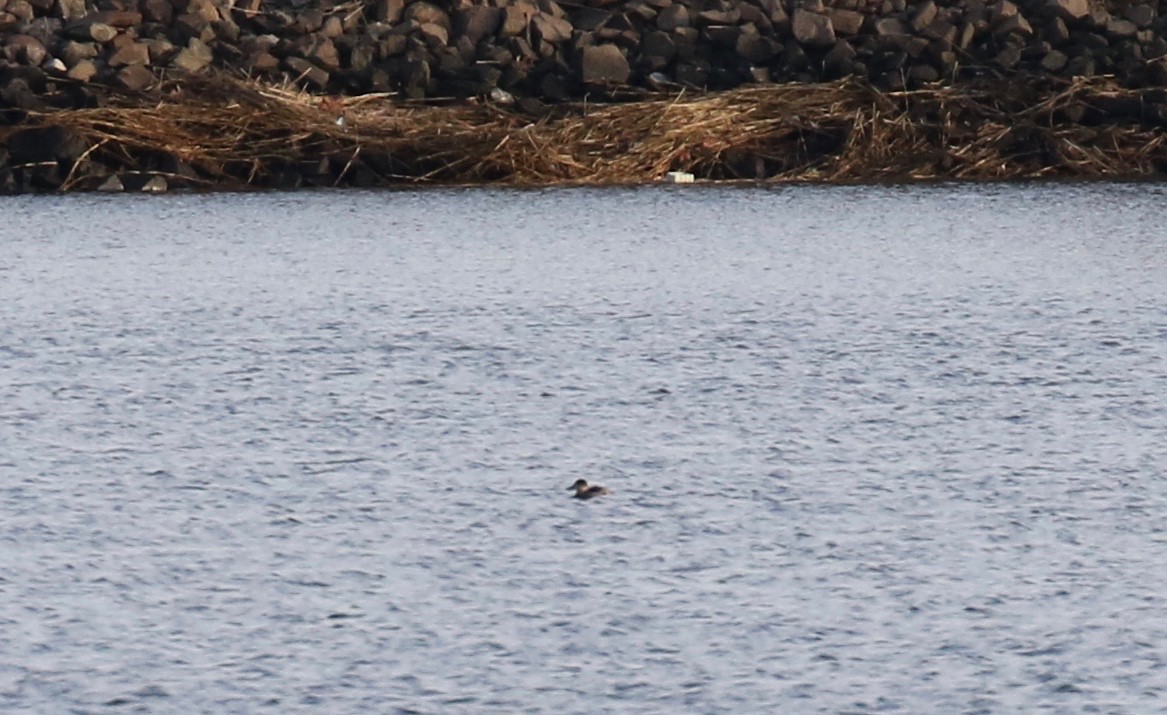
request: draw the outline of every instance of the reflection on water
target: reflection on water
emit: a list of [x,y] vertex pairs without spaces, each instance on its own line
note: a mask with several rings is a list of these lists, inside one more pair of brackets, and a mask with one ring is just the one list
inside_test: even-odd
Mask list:
[[[824,712],[1148,712],[1158,709],[1165,685],[1165,513],[1167,305],[1160,186],[1091,186],[495,191],[3,199],[0,278],[0,708],[5,712]],[[613,495],[582,503],[565,490],[578,477],[613,487]]]

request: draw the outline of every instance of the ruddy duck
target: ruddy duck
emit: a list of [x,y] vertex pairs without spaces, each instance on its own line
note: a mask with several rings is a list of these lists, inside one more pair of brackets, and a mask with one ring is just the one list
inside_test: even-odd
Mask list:
[[612,493],[609,489],[599,485],[589,485],[587,481],[583,479],[577,479],[569,490],[575,489],[575,493],[574,498],[581,499],[591,499],[595,497]]

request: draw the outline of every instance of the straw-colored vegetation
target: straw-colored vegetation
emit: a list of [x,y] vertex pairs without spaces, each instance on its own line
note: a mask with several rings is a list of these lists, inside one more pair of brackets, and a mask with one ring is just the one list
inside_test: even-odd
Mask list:
[[[106,167],[145,169],[148,158],[168,154],[183,160],[211,185],[280,185],[280,177],[317,163],[324,183],[484,183],[517,185],[641,183],[658,180],[668,171],[689,171],[703,178],[834,182],[939,179],[1002,179],[1053,176],[1151,176],[1167,166],[1157,90],[1125,89],[1105,78],[971,85],[885,93],[857,81],[759,86],[712,94],[689,93],[625,103],[560,105],[537,117],[483,103],[409,104],[384,95],[324,99],[286,88],[221,76],[178,84],[148,102],[123,98],[106,107],[31,116],[25,126],[56,124],[76,131],[93,146],[86,158]],[[78,169],[66,181],[75,186],[84,183],[86,172]],[[334,121],[343,110],[344,126]]]

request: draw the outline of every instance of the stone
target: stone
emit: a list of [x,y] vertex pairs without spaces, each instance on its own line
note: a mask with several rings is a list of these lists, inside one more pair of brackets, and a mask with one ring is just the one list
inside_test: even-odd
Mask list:
[[933,0],[927,0],[918,6],[910,24],[913,30],[919,32],[930,26],[937,16],[938,8]]
[[179,50],[174,44],[164,37],[151,39],[145,41],[149,51],[150,64],[155,65],[166,65],[172,60]]
[[531,25],[535,38],[553,44],[561,43],[571,39],[573,31],[572,23],[566,19],[543,13],[539,13],[532,18]]
[[831,20],[831,23],[837,35],[851,36],[858,35],[861,30],[865,20],[865,15],[854,10],[834,8],[830,8],[826,11]]
[[446,30],[442,25],[435,23],[424,23],[417,28],[417,36],[428,46],[434,50],[444,47],[449,43],[449,36]]
[[132,64],[124,67],[116,74],[117,81],[128,90],[138,92],[144,91],[152,86],[156,83],[156,77],[150,69],[142,64]]
[[1156,16],[1155,7],[1145,4],[1135,4],[1125,8],[1122,14],[1124,18],[1134,23],[1141,29],[1146,29],[1151,27],[1154,22]]
[[148,46],[144,43],[136,42],[130,42],[117,49],[107,60],[107,64],[111,67],[117,68],[135,64],[144,65],[148,65],[150,62]]
[[172,19],[174,15],[173,5],[167,0],[141,0],[139,7],[140,7],[143,17],[147,21],[168,25]]
[[318,66],[328,71],[338,70],[340,66],[340,56],[335,44],[329,39],[320,35],[312,35],[309,44],[304,50],[304,58],[309,60]]
[[1027,37],[1034,35],[1032,27],[1025,17],[1019,14],[1007,16],[995,25],[994,32],[999,35],[1015,34]]
[[686,27],[690,26],[690,20],[688,8],[680,4],[675,4],[666,8],[659,13],[656,19],[656,26],[661,30],[667,32],[671,32],[679,27]]
[[412,20],[420,25],[430,23],[442,26],[448,34],[452,26],[449,15],[437,6],[423,0],[407,5],[403,16],[405,20]]
[[1052,50],[1043,57],[1040,63],[1040,67],[1045,71],[1055,73],[1062,71],[1066,66],[1069,58],[1063,53],[1057,50]]
[[737,24],[740,20],[740,12],[736,7],[732,6],[724,6],[720,9],[709,9],[697,13],[696,18],[698,25],[732,25]]
[[86,0],[57,0],[57,16],[66,21],[72,21],[77,20],[85,16],[87,12]]
[[31,4],[25,0],[9,0],[4,9],[6,13],[12,15],[20,22],[31,22],[35,16],[35,10]]
[[648,67],[650,71],[662,69],[669,65],[676,53],[676,46],[670,34],[659,30],[645,34],[641,47],[641,62]]
[[11,35],[4,41],[2,53],[4,59],[17,64],[32,66],[40,66],[48,54],[46,47],[41,41],[29,35],[23,34]]
[[89,150],[90,144],[79,135],[70,130],[55,126],[19,130],[9,137],[7,146],[12,164],[37,163],[59,161],[71,164],[75,162]]
[[709,25],[704,28],[703,33],[708,40],[717,45],[728,46],[735,46],[741,31],[737,25]]
[[165,177],[158,175],[152,175],[142,184],[138,191],[145,193],[163,193],[167,191],[169,187]]
[[1111,17],[1108,21],[1106,27],[1106,33],[1109,38],[1118,40],[1132,38],[1138,33],[1138,26],[1129,20],[1122,19]]
[[752,25],[744,25],[735,43],[735,51],[738,56],[746,60],[753,65],[764,65],[774,58],[778,51],[778,47],[775,41],[769,37],[762,36]]
[[89,16],[90,20],[119,28],[123,28],[136,27],[142,23],[142,14],[138,12],[119,10],[108,10],[95,13]]
[[100,43],[108,42],[118,35],[118,30],[107,24],[86,20],[82,20],[66,26],[65,33],[67,37],[83,41],[91,40]]
[[299,82],[303,82],[316,89],[321,90],[327,88],[330,78],[330,74],[306,59],[292,56],[284,59],[283,66],[292,73],[292,80]]
[[377,0],[374,11],[374,20],[378,22],[394,24],[400,21],[403,15],[405,7],[405,0]]
[[112,193],[123,192],[125,188],[123,183],[119,177],[115,174],[110,176],[98,186],[96,190],[100,192],[107,192]]
[[456,34],[468,38],[475,46],[484,38],[493,36],[499,27],[503,11],[496,7],[474,4],[456,13],[454,19]]
[[252,74],[260,74],[260,75],[273,73],[278,69],[280,64],[279,59],[266,50],[257,49],[249,53],[243,63],[243,68]]
[[568,18],[576,29],[585,32],[594,31],[604,26],[614,17],[611,11],[600,8],[582,5],[572,5]]
[[796,9],[792,18],[792,31],[795,38],[799,43],[807,47],[833,47],[836,41],[836,37],[833,26],[828,16],[810,12],[802,9]]
[[335,15],[329,15],[324,21],[320,30],[321,35],[329,39],[334,40],[344,34],[345,29],[341,18]]
[[853,70],[854,62],[857,56],[857,51],[847,40],[839,39],[832,48],[823,58],[824,69],[832,76],[839,77],[851,74]]
[[876,36],[886,37],[887,36],[905,36],[909,34],[908,28],[899,18],[890,17],[878,19],[874,22],[873,29]]
[[1065,20],[1080,20],[1086,17],[1090,14],[1090,8],[1088,0],[1048,0],[1047,7],[1056,15]]
[[67,72],[66,76],[73,80],[81,82],[88,82],[97,74],[98,69],[95,63],[89,59],[81,59],[72,65]]
[[171,67],[184,73],[198,73],[207,67],[213,59],[213,52],[210,47],[197,38],[191,38],[188,42],[187,47],[179,51],[170,62]]
[[627,82],[631,72],[628,61],[618,47],[612,44],[604,44],[585,48],[582,55],[581,68],[582,78],[585,83],[600,84],[623,84]]
[[498,36],[503,38],[517,36],[525,31],[529,22],[537,11],[536,7],[526,1],[504,7],[501,25],[498,31]]
[[910,67],[907,74],[908,83],[912,86],[916,86],[933,83],[940,79],[940,74],[934,67],[928,64],[915,64]]

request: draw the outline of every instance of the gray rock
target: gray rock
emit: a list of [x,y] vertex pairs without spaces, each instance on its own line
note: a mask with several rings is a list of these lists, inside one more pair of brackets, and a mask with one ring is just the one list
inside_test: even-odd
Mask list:
[[2,52],[3,58],[13,63],[31,66],[40,66],[48,55],[47,49],[41,41],[30,35],[22,34],[9,36],[5,41]]
[[117,68],[135,64],[142,65],[146,65],[150,64],[149,49],[145,43],[135,42],[123,43],[105,62],[111,67]]
[[430,23],[442,26],[448,33],[452,27],[449,15],[439,7],[424,0],[407,5],[403,16],[405,20],[412,20],[420,25]]
[[862,28],[866,17],[864,14],[854,10],[834,8],[829,8],[827,12],[831,20],[831,24],[837,35],[851,36],[858,35]]
[[656,18],[656,24],[659,29],[666,32],[671,32],[679,27],[688,27],[690,24],[689,12],[686,6],[679,4],[673,4],[661,11]]
[[796,9],[792,17],[792,31],[795,38],[800,44],[809,47],[833,47],[836,41],[836,37],[833,26],[829,17],[825,15],[814,13],[801,9]]
[[927,0],[917,6],[914,16],[910,24],[913,30],[919,32],[930,26],[937,16],[938,8],[933,0]]
[[1068,57],[1060,51],[1052,50],[1043,57],[1040,63],[1040,67],[1045,71],[1055,73],[1062,71],[1066,66],[1068,61]]
[[57,16],[66,21],[72,21],[77,20],[85,16],[87,12],[86,4],[86,0],[57,0]]
[[534,4],[525,0],[520,0],[514,4],[509,5],[503,9],[503,16],[498,33],[498,37],[516,37],[525,31],[529,22],[538,10]]
[[662,31],[653,31],[645,35],[640,48],[642,62],[651,70],[658,70],[667,67],[672,60],[676,53],[676,46],[671,35]]
[[468,38],[475,46],[484,38],[493,36],[499,27],[503,11],[496,7],[475,4],[465,8],[456,13],[455,20],[456,34]]
[[68,37],[83,41],[91,40],[100,43],[110,42],[118,33],[117,29],[107,24],[86,20],[82,20],[66,26],[65,32]]
[[165,177],[158,175],[152,175],[142,185],[139,191],[146,193],[163,193],[169,190],[168,183]]
[[321,90],[327,88],[330,78],[330,74],[306,59],[292,56],[284,59],[283,65],[292,75],[294,81],[303,82],[316,89]]
[[184,73],[196,73],[205,69],[213,59],[213,52],[210,47],[197,38],[190,38],[187,47],[179,51],[170,62],[171,67]]
[[631,70],[627,59],[616,45],[610,44],[603,44],[585,48],[582,55],[581,73],[584,82],[596,84],[622,84],[627,83]]
[[1090,9],[1088,0],[1047,0],[1047,7],[1051,10],[1058,16],[1066,20],[1080,20],[1090,14]]
[[573,26],[567,19],[544,13],[539,13],[532,18],[531,25],[535,38],[553,44],[564,42],[571,39],[573,31]]
[[97,187],[96,191],[113,193],[118,192],[123,192],[125,188],[120,178],[116,175],[111,175]]
[[132,64],[124,67],[116,74],[116,78],[119,84],[132,91],[144,91],[152,86],[156,83],[156,78],[152,71],[143,64]]
[[66,75],[71,79],[81,82],[88,82],[97,74],[98,70],[96,64],[90,59],[81,59],[71,66]]

